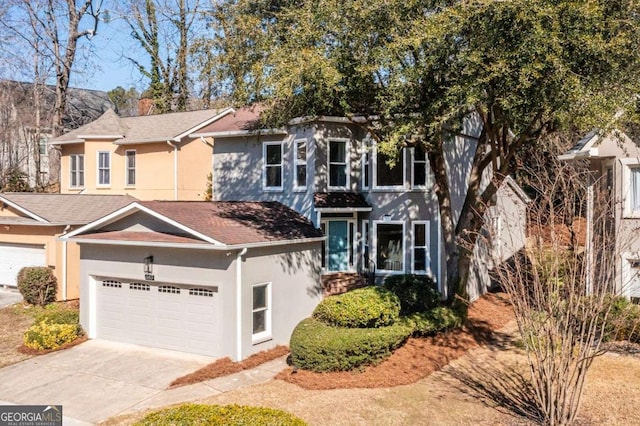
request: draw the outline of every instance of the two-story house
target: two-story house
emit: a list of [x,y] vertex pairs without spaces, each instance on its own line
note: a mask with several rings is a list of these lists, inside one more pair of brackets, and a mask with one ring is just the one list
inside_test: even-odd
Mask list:
[[[372,271],[379,281],[387,275],[408,273],[431,275],[442,292],[447,289],[442,285],[444,262],[437,200],[432,191],[432,176],[425,152],[416,147],[405,147],[393,162],[377,150],[375,142],[355,124],[343,117],[321,117],[293,119],[285,129],[255,129],[258,111],[242,110],[203,127],[190,136],[213,139],[213,199],[218,200],[275,200],[289,206],[309,218],[327,237],[322,254],[322,267],[325,275],[344,272]],[[524,246],[527,196],[508,178],[498,195],[498,204],[490,210],[490,220],[499,239],[495,246],[500,248],[502,258],[507,258]],[[464,198],[479,125],[468,119],[464,133],[451,141],[447,156],[456,213],[460,211]],[[475,298],[489,286],[487,254],[483,260],[478,259],[468,292]]]
[[[587,190],[587,244],[593,244],[594,228],[605,222],[615,241],[616,259],[616,291],[629,298],[640,298],[640,240],[638,231],[640,227],[640,145],[623,132],[617,130],[607,134],[593,130],[579,141],[567,152],[558,157],[562,161],[588,160],[591,172]],[[587,251],[593,255],[593,250]]]

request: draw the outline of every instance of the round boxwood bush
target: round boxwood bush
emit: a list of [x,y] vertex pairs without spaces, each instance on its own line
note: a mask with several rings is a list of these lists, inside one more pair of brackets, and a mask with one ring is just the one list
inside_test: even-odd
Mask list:
[[44,307],[44,309],[37,311],[34,316],[35,319],[34,324],[41,323],[39,322],[47,321],[53,324],[65,324],[74,325],[77,329],[77,334],[82,336],[83,332],[81,325],[79,323],[79,310],[67,307],[63,304],[52,303]]
[[151,413],[135,424],[140,426],[187,425],[209,425],[214,426],[218,425],[241,426],[302,426],[307,425],[303,420],[284,411],[270,408],[233,405],[220,406],[216,405],[190,404],[185,404],[180,406]]
[[43,306],[56,300],[56,293],[57,281],[52,269],[45,267],[24,267],[19,272],[17,278],[17,286],[25,301],[32,305]]
[[455,328],[460,327],[463,321],[460,315],[450,307],[440,306],[427,311],[414,313],[402,318],[402,322],[413,328],[413,335],[418,336],[425,336]]
[[383,286],[397,295],[400,301],[402,315],[407,315],[419,312],[425,312],[440,305],[441,300],[441,296],[436,287],[436,283],[429,276],[408,274],[406,275],[396,275],[388,276],[384,281]]
[[332,326],[313,318],[307,318],[298,324],[294,330],[290,342],[291,358],[293,365],[299,368],[320,372],[327,371],[342,371],[351,370],[365,365],[374,364],[388,357],[396,348],[400,347],[413,332],[413,327],[401,322],[390,326],[375,328],[349,328]]
[[328,324],[341,327],[362,328],[371,328],[387,326],[392,324],[399,318],[400,308],[400,302],[395,294],[380,287],[372,286],[350,291],[346,293],[326,298],[317,306],[313,313],[313,317]]

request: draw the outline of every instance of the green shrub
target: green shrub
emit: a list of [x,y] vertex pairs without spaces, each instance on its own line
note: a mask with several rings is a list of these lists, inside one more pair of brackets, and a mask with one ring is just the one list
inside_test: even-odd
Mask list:
[[24,267],[18,272],[17,281],[18,288],[24,299],[28,303],[32,305],[43,306],[56,300],[56,293],[57,281],[52,269],[45,267]]
[[25,346],[34,349],[42,350],[45,349],[56,349],[62,345],[72,342],[78,337],[78,329],[77,325],[71,324],[56,324],[46,320],[44,320],[31,326],[24,334],[23,339]]
[[383,286],[397,295],[400,301],[402,315],[407,315],[419,312],[425,312],[440,305],[441,299],[441,295],[436,289],[436,284],[430,277],[421,275],[393,275],[385,278]]
[[623,296],[614,297],[610,300],[611,306],[605,329],[605,333],[604,340],[608,341],[617,340],[627,340],[635,343],[640,342],[640,306],[633,304]]
[[233,405],[222,406],[197,404],[185,404],[180,406],[151,413],[135,424],[139,426],[152,425],[156,426],[169,425],[209,425],[214,426],[218,425],[241,426],[302,426],[307,425],[303,420],[284,411],[270,408]]
[[80,335],[83,333],[79,322],[79,313],[77,309],[69,308],[61,304],[49,304],[34,314],[35,324],[46,321],[53,324],[69,324],[77,326],[77,334]]
[[349,328],[332,326],[313,318],[307,318],[298,324],[294,330],[290,342],[290,348],[292,363],[297,367],[318,372],[327,371],[340,371],[351,370],[365,365],[374,364],[388,357],[397,348],[402,345],[411,334],[414,329],[406,324],[395,324],[390,326],[375,328]]
[[413,335],[418,336],[424,336],[459,327],[462,325],[462,318],[452,308],[448,307],[440,306],[425,312],[419,312],[403,317],[402,321],[413,329]]
[[380,287],[372,286],[353,290],[343,294],[327,297],[314,310],[313,317],[328,324],[341,327],[362,328],[371,328],[387,326],[392,324],[399,318],[400,308],[400,303],[397,296],[391,292]]

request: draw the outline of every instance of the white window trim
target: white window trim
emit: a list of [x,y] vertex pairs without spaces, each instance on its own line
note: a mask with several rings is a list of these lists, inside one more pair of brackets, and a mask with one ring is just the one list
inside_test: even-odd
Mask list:
[[265,330],[258,333],[252,334],[252,343],[256,344],[272,339],[272,282],[262,282],[252,285],[251,291],[251,326],[253,331],[253,314],[257,311],[253,309],[253,291],[255,287],[266,286]]
[[[373,258],[376,266],[376,273],[382,274],[397,275],[405,274],[406,266],[406,222],[402,220],[374,220],[372,223],[372,229],[373,233],[372,246],[370,246],[370,258]],[[403,258],[402,256],[403,267],[401,271],[396,271],[381,269],[377,261],[378,257],[377,248],[378,241],[377,232],[377,228],[378,224],[393,225],[402,225],[402,248]]]
[[[431,265],[431,257],[430,252],[431,246],[430,233],[431,235],[430,228],[431,222],[423,220],[411,221],[411,245],[410,249],[411,255],[411,269],[412,273],[418,275],[422,275],[433,276]],[[426,270],[415,270],[415,249],[419,247],[424,247],[427,257],[425,265]],[[426,246],[416,246],[416,242],[417,240],[415,232],[415,225],[425,225],[425,242]]]
[[[112,176],[111,163],[111,151],[97,151],[96,156],[96,187],[105,188],[111,187]],[[108,161],[109,179],[109,183],[105,184],[100,184],[100,154],[104,153],[108,154],[107,155]]]
[[423,191],[432,187],[432,182],[430,168],[430,164],[428,158],[428,153],[425,153],[425,185],[414,185],[416,156],[415,153],[417,148],[413,147],[410,150],[411,174],[410,187],[415,190]]
[[[294,139],[293,143],[294,147],[294,180],[293,178],[295,192],[303,192],[307,190],[307,185],[308,175],[309,169],[307,165],[308,164],[309,148],[307,138],[301,139]],[[303,164],[306,168],[305,177],[305,186],[298,186],[298,166]],[[298,143],[304,143],[305,147],[305,158],[303,162],[298,159]]]
[[[631,187],[630,183],[631,177],[631,169],[636,168],[640,168],[640,162],[638,158],[624,158],[619,160],[622,165],[622,185],[623,213],[623,218],[640,218],[640,210],[632,210],[631,205]],[[615,178],[615,172],[614,174],[614,180]],[[615,180],[614,182],[614,188],[615,186]]]
[[378,156],[377,144],[375,144],[373,148],[371,157],[370,158],[370,163],[373,165],[371,170],[373,178],[373,191],[396,192],[403,192],[407,190],[406,162],[406,152],[407,150],[403,147],[400,162],[401,162],[403,178],[403,185],[392,185],[382,186],[378,185],[377,180],[377,174]]
[[[351,175],[351,171],[350,144],[351,140],[348,138],[329,138],[327,141],[327,186],[329,190],[348,190],[350,187]],[[346,171],[345,169],[346,179],[345,186],[331,186],[331,178],[330,174],[331,168],[331,160],[330,162],[331,155],[330,150],[331,142],[345,142],[345,155]]]
[[621,268],[621,280],[620,284],[621,288],[618,289],[621,295],[627,298],[633,297],[640,297],[640,294],[637,296],[632,291],[631,285],[635,277],[632,269],[631,263],[640,261],[640,253],[636,252],[625,252],[621,254],[621,259],[622,263]]
[[[126,150],[125,153],[125,187],[132,188],[136,186],[137,178],[137,154],[135,149],[130,150]],[[129,181],[129,159],[128,154],[133,152],[134,160],[134,165],[133,169],[134,177],[134,182],[132,185]]]
[[369,179],[371,179],[371,172],[372,174],[371,166],[371,159],[372,151],[370,148],[370,143],[369,145],[365,139],[364,145],[362,149],[361,160],[361,184],[363,190],[370,190],[370,182],[365,178],[367,177],[365,171],[368,167],[369,173]]
[[[84,159],[84,154],[71,154],[69,157],[69,187],[73,189],[80,189],[84,188],[84,172],[85,168]],[[83,163],[82,171],[83,175],[83,181],[81,185],[73,185],[73,175],[74,173],[72,167],[72,158],[76,157],[76,172],[75,170],[76,177],[76,181],[78,181],[78,163],[77,158],[83,158],[82,164]]]
[[[266,191],[279,192],[283,191],[284,183],[284,144],[283,140],[278,142],[263,142],[262,147],[262,182],[263,190]],[[280,176],[280,186],[267,186],[267,146],[272,146],[274,145],[279,145],[281,149]]]

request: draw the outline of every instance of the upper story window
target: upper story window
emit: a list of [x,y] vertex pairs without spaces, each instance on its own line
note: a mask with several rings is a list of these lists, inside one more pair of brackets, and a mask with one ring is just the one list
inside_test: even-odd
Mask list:
[[109,186],[111,183],[110,177],[111,167],[111,153],[107,151],[99,151],[98,154],[98,186]]
[[280,142],[265,142],[263,145],[263,186],[265,190],[282,190],[283,184],[283,144]]
[[328,166],[329,172],[329,188],[347,189],[349,185],[349,174],[348,151],[348,140],[329,140],[329,162]]
[[629,208],[630,212],[635,213],[640,213],[640,165],[637,166],[629,167],[630,173],[629,197]]
[[136,150],[127,150],[125,154],[126,154],[126,177],[125,182],[126,186],[135,186],[136,182]]
[[403,149],[393,165],[389,165],[389,158],[383,153],[376,151],[374,181],[374,186],[380,188],[400,188],[404,187],[405,178],[404,173],[404,167],[405,149]]
[[624,202],[623,205],[623,215],[626,217],[640,217],[640,165],[637,159],[633,158],[624,158],[620,160],[622,167],[622,194]]
[[84,187],[84,154],[74,154],[70,156],[70,188],[79,188]]
[[422,188],[427,186],[428,171],[427,160],[427,155],[421,146],[416,146],[413,151],[413,169],[412,183],[413,187]]
[[307,172],[307,142],[305,138],[301,140],[295,140],[294,142],[295,152],[294,163],[295,169],[295,183],[294,188],[297,190],[306,190]]

